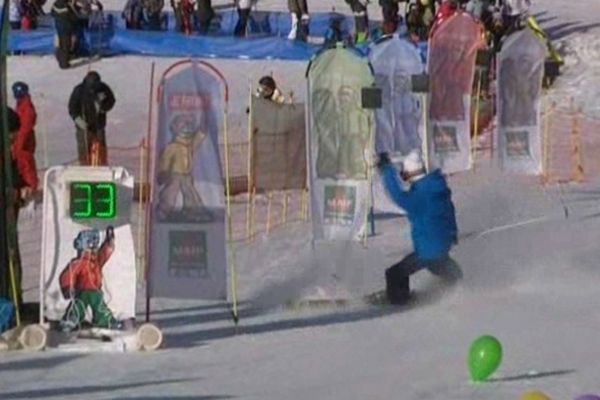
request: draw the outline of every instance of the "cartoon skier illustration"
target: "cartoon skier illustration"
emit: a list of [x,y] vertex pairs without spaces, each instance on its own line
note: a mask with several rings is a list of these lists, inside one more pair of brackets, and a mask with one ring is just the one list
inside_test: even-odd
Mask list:
[[[159,160],[158,183],[163,186],[159,193],[158,210],[159,218],[163,220],[176,218],[180,211],[183,217],[193,219],[207,215],[208,211],[204,206],[200,195],[194,185],[193,169],[195,152],[208,135],[200,130],[195,114],[190,113],[176,114],[172,119],[169,128],[173,136],[172,141],[166,146],[161,155]],[[177,203],[180,193],[182,198],[182,207],[178,209]]]
[[71,331],[77,328],[86,319],[86,310],[91,309],[92,315],[92,325],[100,328],[121,329],[123,324],[115,318],[105,302],[102,289],[103,275],[102,270],[114,251],[114,227],[107,227],[104,240],[100,246],[100,233],[97,229],[81,230],[74,241],[74,247],[77,252],[77,256],[71,260],[61,274],[59,280],[63,296],[71,301],[61,322],[61,328],[66,331]]

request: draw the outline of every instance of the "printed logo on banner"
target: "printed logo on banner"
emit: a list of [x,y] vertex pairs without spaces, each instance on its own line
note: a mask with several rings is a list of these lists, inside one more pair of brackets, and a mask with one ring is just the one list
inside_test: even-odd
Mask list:
[[211,105],[210,101],[211,101],[210,97],[197,93],[174,93],[169,96],[167,102],[169,111],[179,111],[186,112],[184,111],[206,110],[210,109]]
[[208,265],[206,231],[169,231],[169,258],[168,263],[170,276],[178,277],[201,278],[203,279],[208,277]]
[[524,130],[518,131],[506,131],[506,153],[508,157],[518,158],[519,157],[530,157],[529,140],[529,135],[528,131]]
[[354,220],[356,205],[356,188],[351,186],[325,186],[324,191],[324,200],[325,204],[324,211],[324,223],[332,225],[352,225]]
[[434,152],[438,154],[446,154],[450,153],[461,152],[458,145],[457,130],[456,126],[448,125],[439,125],[435,124],[433,128],[433,136]]

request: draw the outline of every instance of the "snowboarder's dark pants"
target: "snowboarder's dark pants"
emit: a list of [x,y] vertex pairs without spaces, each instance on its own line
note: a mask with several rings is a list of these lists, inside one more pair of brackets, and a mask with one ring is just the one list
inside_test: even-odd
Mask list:
[[100,148],[98,158],[99,165],[106,165],[106,146],[105,133],[104,129],[98,129],[95,134],[89,131],[85,131],[77,127],[76,130],[77,147],[79,160],[80,165],[90,165],[92,160],[91,150],[92,152],[92,146],[95,141],[99,143]]
[[14,30],[20,30],[21,28],[21,21],[11,21],[10,24],[11,29]]
[[242,37],[246,36],[247,25],[251,11],[251,8],[243,9],[238,8],[237,13],[238,11],[238,21],[235,27],[234,31],[234,35],[238,37]]
[[420,259],[416,253],[411,253],[401,261],[386,270],[386,294],[391,304],[401,304],[407,302],[410,291],[409,276],[423,269],[427,269],[433,274],[440,277],[447,282],[454,282],[462,278],[463,274],[458,264],[451,258],[447,256],[437,259]]

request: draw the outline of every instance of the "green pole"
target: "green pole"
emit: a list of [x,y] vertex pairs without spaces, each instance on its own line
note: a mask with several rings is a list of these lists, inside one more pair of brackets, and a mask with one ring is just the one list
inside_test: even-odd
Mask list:
[[20,271],[19,261],[14,255],[18,253],[17,246],[17,239],[16,220],[14,202],[16,201],[13,189],[12,168],[7,116],[7,99],[6,86],[7,59],[9,27],[8,15],[9,11],[9,1],[5,0],[2,7],[2,18],[0,22],[1,29],[0,34],[0,129],[1,136],[0,145],[0,204],[2,208],[0,215],[0,296],[11,299],[14,292],[21,292],[21,287],[11,287],[11,281],[20,285],[19,273],[16,279],[11,279],[11,272],[16,272],[11,269],[11,264]]

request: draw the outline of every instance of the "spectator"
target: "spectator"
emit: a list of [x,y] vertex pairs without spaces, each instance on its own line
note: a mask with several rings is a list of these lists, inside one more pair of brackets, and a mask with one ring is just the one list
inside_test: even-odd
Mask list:
[[274,79],[270,76],[263,76],[259,81],[259,87],[255,95],[262,98],[275,102],[275,103],[282,104],[286,102],[285,96],[281,92],[278,88],[276,83]]
[[12,151],[16,154],[22,152],[27,153],[27,157],[33,161],[36,148],[36,141],[34,128],[37,120],[37,114],[29,93],[29,86],[25,83],[20,81],[13,84],[12,89],[13,95],[16,101],[16,111],[19,117],[20,127],[12,145]]
[[[9,191],[11,197],[8,201],[8,204],[13,206],[13,210],[16,224],[18,220],[19,209],[32,200],[39,184],[34,157],[28,153],[17,149],[15,145],[21,126],[18,114],[7,106],[8,118],[9,138],[11,145],[12,185],[12,191]],[[13,260],[17,293],[17,302],[16,306],[20,308],[22,304],[22,292],[21,279],[22,275],[21,260],[17,236],[16,241],[16,247]]]
[[247,32],[247,26],[251,11],[252,4],[252,0],[236,0],[236,5],[238,16],[238,21],[235,27],[234,32],[235,37],[245,37]]
[[403,2],[405,0],[379,0],[379,5],[381,6],[383,19],[383,34],[392,34],[396,32],[398,28],[401,18],[399,15],[399,2]]
[[61,69],[65,69],[70,67],[70,61],[75,57],[77,41],[76,37],[78,30],[78,18],[72,0],[56,0],[52,8],[51,13],[54,19],[58,38],[58,45],[55,50],[55,55]]
[[126,28],[134,30],[151,30],[153,31],[166,30],[167,21],[167,17],[162,11],[164,7],[164,0],[128,0],[122,13],[122,18],[125,20]]
[[85,40],[84,32],[89,28],[90,20],[93,16],[94,12],[101,13],[103,12],[103,4],[98,0],[72,0],[74,9],[78,18],[76,26],[76,43],[75,47],[77,50],[77,55],[82,56],[88,55],[84,44]]
[[114,94],[108,85],[101,81],[100,75],[94,71],[90,71],[85,77],[82,82],[74,88],[69,100],[69,113],[75,124],[78,153],[80,165],[90,165],[91,161],[91,154],[95,144],[97,143],[99,153],[97,156],[100,165],[106,165],[107,161],[107,151],[105,135],[106,117],[106,113],[112,109],[115,103]]
[[409,5],[409,10],[406,17],[407,28],[410,35],[416,40],[427,40],[434,24],[434,20],[439,21],[446,17],[446,9],[453,12],[456,8],[454,0],[443,2],[436,17],[435,4],[433,0],[418,0],[414,3]]
[[185,34],[189,36],[192,32],[192,18],[194,10],[194,5],[191,0],[171,0],[171,5],[175,14],[176,24],[176,30]]
[[32,30],[37,28],[37,21],[38,17],[45,14],[42,8],[46,0],[21,0],[21,7],[23,15],[22,22],[22,30]]
[[197,9],[196,13],[196,17],[198,22],[199,34],[207,34],[210,28],[211,22],[216,15],[212,6],[212,0],[197,0],[196,5]]
[[288,0],[288,7],[292,20],[292,26],[288,38],[290,40],[296,40],[307,41],[309,30],[309,26],[310,18],[307,4],[307,0]]
[[10,0],[9,7],[9,22],[12,30],[17,30],[21,29],[21,23],[23,16],[23,12],[21,2],[21,0]]
[[138,30],[142,29],[143,21],[143,7],[142,0],[127,0],[125,7],[121,15],[125,21],[126,29]]
[[355,43],[359,44],[367,41],[368,35],[368,19],[367,8],[368,0],[344,0],[350,6],[354,16],[355,20]]

